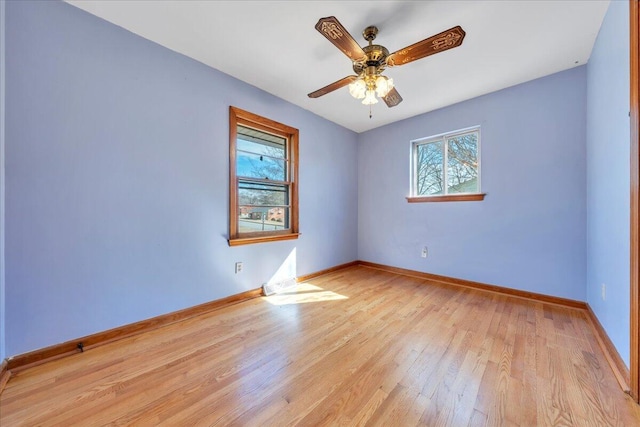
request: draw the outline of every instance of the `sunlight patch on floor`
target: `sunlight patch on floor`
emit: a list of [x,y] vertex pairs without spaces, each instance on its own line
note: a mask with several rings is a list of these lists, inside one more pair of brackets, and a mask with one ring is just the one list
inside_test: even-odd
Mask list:
[[348,297],[331,291],[325,290],[317,286],[306,283],[303,283],[288,291],[264,298],[270,303],[274,305],[284,305],[331,301],[344,300],[348,299]]

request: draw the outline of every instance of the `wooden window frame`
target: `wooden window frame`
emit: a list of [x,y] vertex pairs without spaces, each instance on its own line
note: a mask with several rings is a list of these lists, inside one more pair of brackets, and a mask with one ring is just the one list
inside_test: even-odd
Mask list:
[[[229,151],[230,155],[229,170],[229,235],[228,242],[231,246],[296,239],[299,235],[298,194],[298,149],[299,133],[298,129],[294,128],[235,107],[229,106]],[[237,125],[240,125],[285,138],[287,142],[286,148],[288,161],[287,176],[289,183],[290,211],[289,226],[288,230],[270,231],[261,231],[249,233],[240,233],[238,218],[239,210],[238,181],[236,166],[237,140]]]
[[[481,158],[480,154],[481,150],[481,126],[473,126],[467,128],[419,139],[411,141],[411,164],[410,187],[411,195],[406,198],[409,203],[440,202],[483,201],[486,194],[480,192],[481,184]],[[478,163],[477,172],[478,192],[470,193],[461,193],[430,195],[416,195],[417,181],[417,148],[418,146],[442,140],[444,153],[443,162],[443,167],[446,172],[447,158],[447,140],[456,136],[473,132],[477,132],[478,136],[477,141],[477,155]],[[446,181],[446,173],[444,178]]]

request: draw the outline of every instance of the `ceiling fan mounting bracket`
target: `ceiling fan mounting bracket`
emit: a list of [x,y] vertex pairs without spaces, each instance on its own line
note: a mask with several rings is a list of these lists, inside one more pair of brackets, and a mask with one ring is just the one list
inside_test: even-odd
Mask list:
[[365,40],[367,40],[370,44],[376,37],[378,32],[378,28],[375,26],[368,26],[363,30],[362,34]]

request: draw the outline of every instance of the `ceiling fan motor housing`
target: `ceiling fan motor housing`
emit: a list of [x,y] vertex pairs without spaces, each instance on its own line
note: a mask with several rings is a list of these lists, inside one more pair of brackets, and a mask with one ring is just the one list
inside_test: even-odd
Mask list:
[[385,68],[386,64],[386,59],[390,52],[384,46],[371,44],[362,48],[366,55],[366,61],[354,62],[353,65],[353,69],[356,74],[360,75],[366,68],[371,66],[376,67],[379,73]]

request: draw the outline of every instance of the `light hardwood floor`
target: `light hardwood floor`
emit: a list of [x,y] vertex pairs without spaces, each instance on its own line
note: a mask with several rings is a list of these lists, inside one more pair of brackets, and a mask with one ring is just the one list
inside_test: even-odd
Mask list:
[[11,378],[0,398],[0,425],[151,425],[190,426],[195,425],[304,426],[333,425],[438,426],[513,425],[640,426],[640,408],[620,389],[603,356],[582,311],[481,291],[433,283],[363,267],[353,267],[307,281],[290,294],[259,298],[20,372]]

